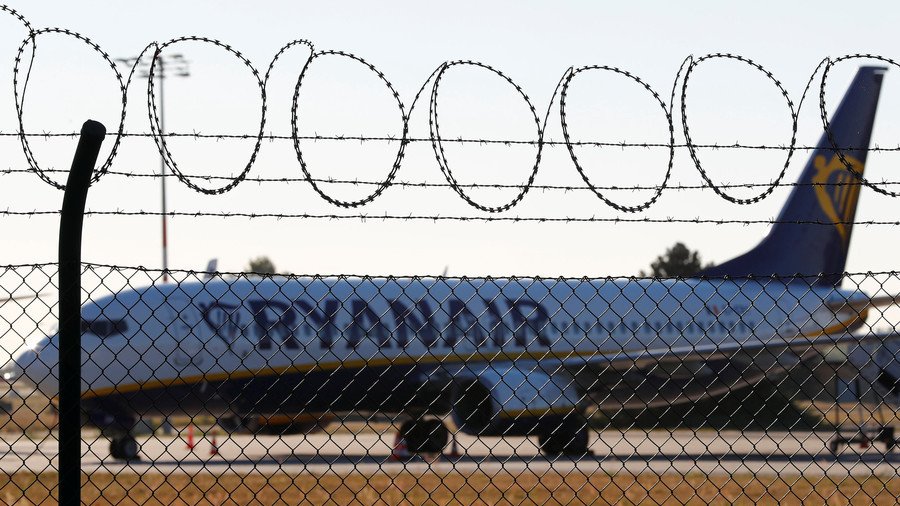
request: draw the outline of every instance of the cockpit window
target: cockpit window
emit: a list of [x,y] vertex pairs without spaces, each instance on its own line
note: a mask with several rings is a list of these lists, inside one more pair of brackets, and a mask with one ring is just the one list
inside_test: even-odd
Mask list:
[[82,320],[81,322],[81,332],[93,334],[101,338],[105,338],[124,334],[128,329],[128,323],[123,319],[113,320],[106,319]]

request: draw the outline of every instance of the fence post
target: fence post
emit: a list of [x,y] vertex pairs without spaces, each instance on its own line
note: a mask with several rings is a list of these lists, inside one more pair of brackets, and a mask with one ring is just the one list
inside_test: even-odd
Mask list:
[[59,384],[59,505],[64,506],[73,506],[81,504],[81,411],[80,407],[81,385],[81,339],[80,318],[81,296],[81,249],[83,216],[88,189],[101,145],[107,130],[100,122],[89,120],[84,123],[68,177],[61,210],[59,236]]

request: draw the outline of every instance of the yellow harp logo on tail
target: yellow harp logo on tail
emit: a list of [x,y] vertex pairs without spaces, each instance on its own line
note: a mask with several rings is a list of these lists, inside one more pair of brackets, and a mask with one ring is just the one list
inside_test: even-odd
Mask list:
[[[820,206],[823,212],[834,224],[846,247],[849,239],[850,221],[853,215],[860,188],[860,182],[846,167],[836,154],[827,163],[824,155],[817,155],[814,160],[814,166],[817,171],[813,178],[814,188]],[[864,166],[860,161],[851,156],[845,155],[845,159],[857,173],[862,174]]]

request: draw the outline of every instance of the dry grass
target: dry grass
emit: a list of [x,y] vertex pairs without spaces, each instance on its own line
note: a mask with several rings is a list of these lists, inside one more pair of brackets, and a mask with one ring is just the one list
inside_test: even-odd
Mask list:
[[[426,504],[431,505],[459,504],[466,505],[506,504],[515,505],[548,504],[650,504],[663,505],[726,504],[895,505],[900,497],[900,478],[889,480],[874,478],[834,480],[828,478],[728,476],[717,477],[643,474],[638,476],[571,473],[564,476],[557,473],[516,475],[454,472],[445,476],[431,473],[418,476],[410,474],[363,476],[319,476],[307,473],[298,476],[278,475],[201,475],[121,474],[96,473],[84,479],[83,502],[87,504],[156,504],[169,506],[209,504],[362,505]],[[58,501],[51,491],[56,483],[56,474],[36,475],[23,473],[0,478],[0,502],[13,505],[54,504]]]
[[0,433],[27,434],[36,434],[45,435],[56,426],[58,419],[55,408],[50,399],[36,390],[29,389],[11,388],[9,384],[0,382],[0,399],[4,400],[5,409],[0,410]]

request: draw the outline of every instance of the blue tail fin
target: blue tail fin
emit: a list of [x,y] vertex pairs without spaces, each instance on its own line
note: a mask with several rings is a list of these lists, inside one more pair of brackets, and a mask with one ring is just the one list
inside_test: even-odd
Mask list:
[[[858,180],[844,165],[831,147],[827,134],[823,134],[779,216],[769,233],[756,247],[744,254],[713,268],[706,269],[697,275],[722,276],[768,276],[821,275],[816,284],[836,285],[840,283],[845,266],[851,233],[861,186]],[[863,172],[883,76],[885,69],[880,67],[860,67],[833,117],[830,125],[835,142],[839,148],[853,147],[858,149],[843,150],[846,159],[859,174]],[[806,224],[796,222],[832,223],[832,225]]]

